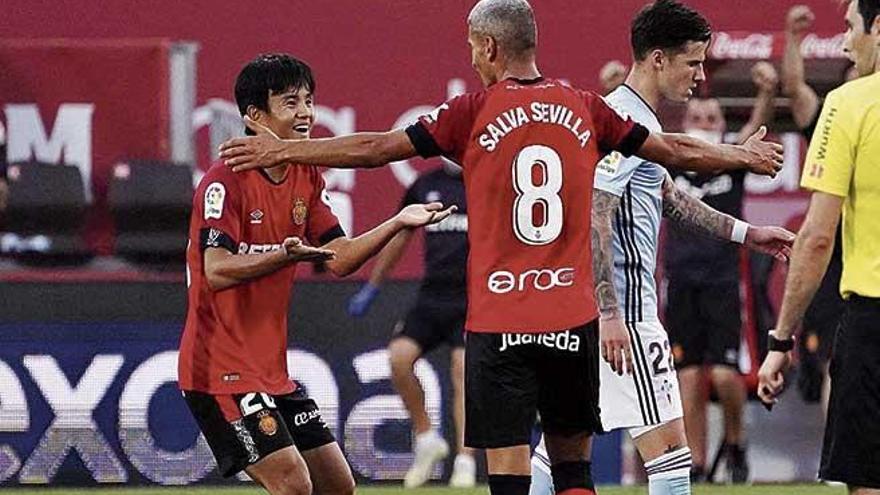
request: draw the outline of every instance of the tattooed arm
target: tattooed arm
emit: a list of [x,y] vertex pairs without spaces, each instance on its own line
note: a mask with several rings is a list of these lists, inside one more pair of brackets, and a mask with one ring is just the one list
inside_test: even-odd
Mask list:
[[621,314],[613,279],[613,219],[620,201],[618,196],[599,189],[594,189],[592,212],[591,244],[592,248],[592,262],[596,300],[599,308],[599,330],[602,355],[614,371],[620,375],[632,372],[632,350],[628,332]]
[[794,234],[780,227],[750,225],[718,211],[679,188],[667,172],[662,188],[664,216],[675,222],[678,226],[690,231],[703,234],[726,241],[732,241],[734,228],[737,223],[745,229],[744,236],[737,240],[752,250],[773,256],[781,261],[787,261],[795,236]]
[[724,240],[730,240],[734,224],[736,220],[731,216],[720,212],[679,188],[675,183],[671,176],[667,173],[662,187],[663,215],[671,220],[684,229]]
[[594,282],[594,288],[601,319],[620,318],[620,309],[614,285],[613,270],[613,219],[620,202],[620,198],[614,194],[595,188],[593,198],[591,239],[592,251],[592,263]]

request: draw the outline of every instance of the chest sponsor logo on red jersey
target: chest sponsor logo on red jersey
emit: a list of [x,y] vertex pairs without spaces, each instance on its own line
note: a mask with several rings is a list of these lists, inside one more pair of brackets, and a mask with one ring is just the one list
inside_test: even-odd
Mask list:
[[238,254],[259,254],[266,253],[282,249],[282,245],[278,243],[255,244],[251,243],[241,242],[239,245]]
[[533,290],[544,292],[563,287],[571,287],[574,283],[575,269],[571,267],[563,267],[561,268],[535,268],[525,270],[518,274],[505,270],[498,270],[491,273],[488,278],[487,285],[489,291],[495,294],[506,294],[512,292],[523,292]]
[[261,209],[255,209],[249,213],[250,221],[251,224],[261,224],[264,214]]
[[586,147],[592,134],[586,119],[580,116],[573,110],[562,104],[538,102],[533,102],[527,106],[519,106],[502,112],[486,125],[485,131],[478,138],[479,144],[488,152],[493,152],[504,138],[515,130],[529,123],[546,123],[559,126],[571,132],[582,148]]

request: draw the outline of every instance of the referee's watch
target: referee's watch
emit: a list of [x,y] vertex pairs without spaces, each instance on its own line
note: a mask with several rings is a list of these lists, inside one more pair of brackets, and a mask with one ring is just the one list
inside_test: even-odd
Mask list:
[[773,351],[786,353],[792,350],[794,346],[795,341],[794,336],[791,336],[787,339],[780,339],[776,338],[772,330],[768,333],[768,351]]

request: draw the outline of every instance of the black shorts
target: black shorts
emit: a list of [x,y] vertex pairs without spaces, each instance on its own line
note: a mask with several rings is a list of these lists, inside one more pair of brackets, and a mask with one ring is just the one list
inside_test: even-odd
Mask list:
[[602,431],[598,405],[599,391],[598,324],[594,321],[580,327],[562,332],[535,334],[506,334],[469,332],[466,337],[465,368],[466,419],[465,424],[465,445],[477,448],[497,448],[528,444],[539,411],[544,431],[557,434],[594,433]]
[[392,340],[401,337],[408,337],[415,341],[420,347],[423,353],[427,353],[445,343],[452,348],[464,348],[464,325],[466,317],[466,303],[462,301],[447,301],[440,299],[434,299],[426,294],[420,294],[417,302],[404,319],[396,324],[392,336]]
[[738,370],[741,332],[741,304],[738,284],[698,285],[671,282],[667,287],[666,326],[672,347],[676,369],[706,364],[730,366]]
[[193,391],[184,391],[183,395],[217,461],[219,471],[225,477],[230,477],[275,451],[293,445],[302,452],[334,442],[335,438],[321,417],[316,403],[308,396],[303,388],[299,387],[293,393],[282,395],[256,393],[225,395],[214,395]]
[[880,299],[869,299],[852,296],[844,305],[845,309],[836,335],[830,364],[831,392],[819,475],[822,480],[843,482],[853,486],[880,489],[880,422],[877,415],[880,410]]

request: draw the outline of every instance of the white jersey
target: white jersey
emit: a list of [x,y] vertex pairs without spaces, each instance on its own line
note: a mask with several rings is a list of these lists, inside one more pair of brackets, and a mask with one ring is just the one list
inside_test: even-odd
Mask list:
[[[667,173],[664,167],[634,155],[627,158],[614,151],[597,164],[594,187],[622,198],[614,220],[614,281],[622,311],[627,322],[658,321],[657,296],[654,279],[662,214],[662,186]],[[606,97],[607,103],[622,115],[627,115],[653,132],[661,132],[662,128],[656,115],[650,106],[629,86],[623,84]]]

